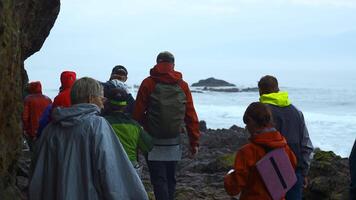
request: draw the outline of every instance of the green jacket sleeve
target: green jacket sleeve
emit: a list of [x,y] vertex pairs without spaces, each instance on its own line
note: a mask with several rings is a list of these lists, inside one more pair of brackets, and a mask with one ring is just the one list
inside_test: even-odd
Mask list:
[[145,131],[144,131],[142,127],[138,127],[140,128],[140,134],[138,144],[139,148],[144,152],[142,153],[146,153],[152,150],[153,146],[152,137]]

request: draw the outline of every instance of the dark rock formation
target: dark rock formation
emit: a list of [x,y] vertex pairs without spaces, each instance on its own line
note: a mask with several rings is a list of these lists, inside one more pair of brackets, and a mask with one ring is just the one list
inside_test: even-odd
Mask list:
[[231,88],[217,88],[205,87],[204,86],[203,91],[207,91],[220,92],[240,92],[240,89],[235,87]]
[[249,88],[245,88],[241,89],[241,92],[258,92],[259,90],[259,88],[257,87],[251,87],[253,88],[247,87]]
[[[27,80],[27,76],[23,66],[24,60],[41,48],[53,25],[59,12],[60,3],[59,0],[0,0],[0,95],[0,184],[0,199],[18,199],[19,192],[15,185],[16,164],[21,151],[21,138],[22,132],[21,125],[22,97],[23,85]],[[21,182],[21,180],[16,181]]]
[[231,86],[235,87],[235,85],[227,82],[223,80],[216,79],[212,77],[204,80],[201,80],[197,83],[193,83],[192,86],[195,87],[220,87]]
[[[235,158],[235,153],[243,144],[247,143],[248,134],[243,129],[235,125],[228,129],[216,129],[218,130],[207,129],[201,138],[201,144],[198,156],[193,160],[188,158],[188,145],[187,138],[185,138],[184,151],[184,159],[178,163],[176,200],[225,200],[230,199],[224,190],[223,181],[223,177],[233,165]],[[316,150],[309,174],[310,179],[310,183],[308,187],[304,192],[305,200],[324,199],[343,200],[348,198],[349,172],[347,159],[343,159],[331,152],[327,152]],[[152,190],[149,180],[149,177],[146,165],[145,167],[143,179],[151,199],[155,199]]]
[[236,87],[222,88],[209,87],[205,87],[201,90],[203,91],[207,91],[220,92],[231,92],[235,93],[236,92],[257,92],[260,90],[256,87],[257,88],[244,88],[240,89]]
[[192,86],[193,87],[203,87],[201,88],[196,88],[191,92],[197,93],[201,93],[204,91],[223,92],[257,92],[258,90],[258,88],[257,87],[249,88],[241,88],[243,89],[238,88],[233,84],[226,82],[226,81],[213,78],[207,78],[209,79],[201,80],[197,83],[193,83]]
[[349,167],[347,158],[342,158],[336,155],[330,151],[326,152],[316,148],[314,157],[309,174],[309,186],[305,193],[305,199],[336,200],[341,200],[348,199],[349,192],[348,188],[350,181]]

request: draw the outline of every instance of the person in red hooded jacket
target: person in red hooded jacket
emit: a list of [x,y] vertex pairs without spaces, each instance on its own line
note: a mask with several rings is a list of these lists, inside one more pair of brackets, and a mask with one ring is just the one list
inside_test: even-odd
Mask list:
[[251,135],[249,139],[251,142],[243,146],[236,154],[233,172],[227,174],[224,178],[224,183],[225,189],[230,196],[235,196],[240,195],[240,200],[272,200],[272,199],[256,167],[256,162],[263,158],[266,153],[266,149],[271,149],[283,148],[288,156],[293,167],[295,168],[297,164],[297,159],[291,149],[287,144],[286,140],[273,126],[272,114],[269,108],[265,105],[259,102],[254,102],[249,105],[244,114],[243,120],[246,125],[246,128]]
[[71,105],[71,101],[70,94],[71,88],[74,83],[76,79],[76,73],[72,71],[63,71],[61,74],[60,80],[61,82],[61,86],[59,94],[55,97],[52,108],[61,107],[70,107]]
[[[180,142],[180,134],[176,132],[184,133],[185,128],[189,137],[191,154],[192,158],[196,154],[198,150],[200,134],[198,118],[193,103],[192,96],[187,83],[182,78],[182,74],[174,70],[174,55],[166,51],[160,53],[157,57],[155,66],[150,71],[150,76],[143,80],[138,91],[133,113],[133,118],[141,124],[152,137],[154,146],[148,154],[146,158],[150,174],[151,182],[153,186],[156,200],[173,200],[175,191],[176,182],[175,173],[177,162],[181,159],[182,153]],[[170,121],[165,118],[178,117],[178,123],[171,123],[172,127],[176,124],[181,124],[180,129],[169,129],[172,131],[166,131],[165,127],[170,127]],[[174,96],[167,95],[167,99],[162,98],[162,93],[171,94],[172,90],[177,91],[179,100]],[[161,132],[169,133],[170,132],[175,132],[172,137],[166,138],[160,138]],[[177,102],[168,106],[156,102],[159,101],[167,103]],[[174,113],[177,115],[173,116],[166,113]],[[162,117],[164,115],[167,117]]]
[[37,136],[37,130],[39,125],[39,121],[40,117],[47,106],[52,103],[51,99],[48,97],[42,94],[42,87],[40,81],[35,81],[37,82],[31,82],[28,87],[29,95],[26,96],[24,100],[24,110],[22,115],[24,132],[25,136],[28,138],[29,142],[30,148],[32,148],[32,142]]

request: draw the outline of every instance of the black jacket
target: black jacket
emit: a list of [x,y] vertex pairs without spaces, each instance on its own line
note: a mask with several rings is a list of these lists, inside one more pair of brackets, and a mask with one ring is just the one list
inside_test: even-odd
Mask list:
[[301,111],[298,110],[295,106],[291,105],[285,107],[281,107],[269,104],[267,104],[271,109],[276,129],[287,139],[287,142],[297,158],[298,163],[297,164],[297,169],[301,170],[303,176],[307,175],[312,157],[313,148],[306,125],[305,124],[304,117]]
[[356,140],[355,140],[352,151],[351,152],[349,159],[350,172],[351,176],[350,193],[350,199],[352,200],[356,200]]

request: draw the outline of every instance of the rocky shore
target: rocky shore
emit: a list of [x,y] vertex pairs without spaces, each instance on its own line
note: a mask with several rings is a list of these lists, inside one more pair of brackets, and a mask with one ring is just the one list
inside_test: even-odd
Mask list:
[[[177,185],[176,200],[230,200],[223,187],[223,177],[228,170],[231,169],[234,161],[234,153],[244,144],[248,141],[248,136],[242,128],[233,125],[230,129],[219,129],[215,130],[209,129],[205,130],[201,138],[201,144],[198,156],[194,159],[188,159],[187,138],[185,138],[184,151],[184,159],[179,163],[177,173]],[[327,152],[316,149],[313,161],[311,165],[309,187],[304,191],[305,199],[310,200],[320,199],[321,200],[343,200],[348,199],[349,172],[348,163],[348,159],[339,157],[332,152]],[[151,199],[155,199],[152,190],[149,180],[149,176],[145,165],[143,180]],[[204,129],[204,124],[200,127]]]
[[[202,134],[199,152],[195,159],[188,158],[188,139],[185,135],[183,148],[184,152],[183,160],[179,162],[177,172],[177,183],[176,200],[231,200],[224,190],[223,181],[223,177],[228,170],[232,168],[235,157],[234,154],[240,147],[248,142],[248,135],[243,129],[235,125],[228,129],[219,129],[215,130],[206,128],[206,124],[202,120],[200,127]],[[309,177],[309,185],[304,192],[305,200],[344,200],[348,199],[348,188],[350,180],[348,159],[335,155],[332,151],[327,152],[316,149],[313,161],[312,162]],[[26,199],[26,194],[28,186],[29,169],[30,163],[30,153],[24,150],[23,154],[20,158],[17,165],[16,182],[17,189],[22,191],[21,199]],[[151,200],[154,200],[153,192],[144,159],[141,155],[140,159],[144,167],[142,179]]]

